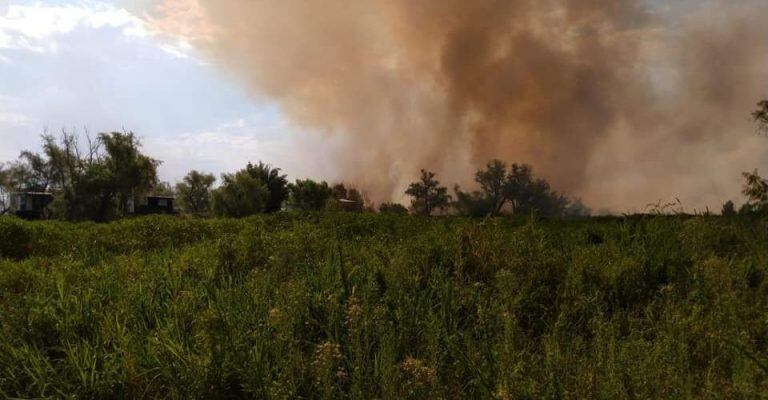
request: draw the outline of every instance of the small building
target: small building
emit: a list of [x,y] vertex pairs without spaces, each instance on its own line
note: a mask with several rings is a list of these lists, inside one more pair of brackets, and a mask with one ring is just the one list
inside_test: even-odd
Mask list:
[[176,214],[174,207],[175,198],[170,196],[146,196],[140,204],[136,208],[136,214],[144,215],[153,214]]
[[349,212],[359,212],[363,210],[363,206],[362,202],[349,199],[342,198],[338,200],[341,210]]
[[10,209],[12,213],[21,218],[28,219],[41,219],[49,217],[48,207],[53,200],[54,197],[52,193],[46,192],[31,192],[15,192],[10,194]]

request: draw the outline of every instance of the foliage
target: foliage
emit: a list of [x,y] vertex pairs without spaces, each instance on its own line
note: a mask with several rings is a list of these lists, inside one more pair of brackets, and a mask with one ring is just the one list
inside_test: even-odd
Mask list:
[[156,169],[159,162],[139,153],[140,143],[133,133],[125,133],[113,132],[99,134],[97,139],[104,148],[105,155],[103,159],[104,168],[107,175],[105,187],[101,188],[102,191],[110,191],[117,197],[118,203],[121,208],[125,206],[130,198],[134,197],[137,191],[148,191],[158,184]]
[[325,207],[328,200],[332,195],[332,191],[326,182],[317,182],[309,179],[303,180],[296,180],[295,183],[289,185],[289,207],[294,210],[311,211],[320,211]]
[[408,214],[408,209],[404,206],[398,203],[384,202],[379,205],[379,212],[385,214],[398,214],[403,215]]
[[331,197],[338,203],[340,209],[344,211],[359,212],[363,212],[366,207],[366,200],[364,195],[354,187],[347,188],[342,182],[331,186]]
[[422,215],[429,216],[435,211],[445,209],[448,205],[450,201],[450,195],[447,194],[447,188],[443,186],[435,179],[435,174],[431,172],[421,169],[421,176],[419,181],[411,183],[405,193],[412,197],[411,206],[415,213]]
[[233,174],[222,174],[222,185],[212,192],[212,205],[214,213],[219,216],[239,218],[265,212],[267,203],[270,198],[270,193],[268,188],[264,181],[257,176],[254,176],[248,167]]
[[748,215],[753,213],[754,212],[752,207],[749,203],[745,203],[739,208],[738,213],[740,215]]
[[55,191],[58,196],[56,204],[61,217],[73,220],[91,219],[98,221],[106,221],[125,213],[128,200],[148,191],[157,184],[156,169],[159,162],[144,155],[139,151],[141,144],[133,133],[100,133],[94,140],[87,136],[87,147],[82,147],[78,136],[63,131],[59,138],[49,135],[43,135],[43,155],[26,151],[21,153],[19,160],[7,169],[4,185],[7,190],[20,191]]
[[8,168],[2,163],[0,163],[0,216],[4,215],[9,209],[10,205],[10,200],[9,196],[12,191],[11,174]]
[[205,214],[211,211],[211,189],[216,180],[212,174],[208,174],[193,170],[184,177],[182,182],[177,183],[175,187],[179,202],[182,209],[187,212],[195,214]]
[[742,192],[748,199],[749,208],[753,211],[759,212],[768,210],[768,181],[764,179],[759,175],[757,169],[752,172],[745,172],[742,174],[745,179],[745,181]]
[[498,160],[492,160],[487,165],[485,170],[479,170],[476,172],[475,181],[479,184],[481,189],[485,196],[485,202],[490,206],[489,215],[498,215],[507,200],[506,190],[508,192],[507,184],[505,180],[506,176],[506,164]]
[[588,213],[588,209],[581,204],[575,204],[570,209],[568,200],[560,194],[551,190],[549,184],[546,180],[534,177],[532,168],[526,164],[512,164],[508,169],[507,164],[499,160],[491,160],[484,169],[477,170],[475,179],[481,190],[469,193],[461,191],[458,185],[455,189],[457,199],[455,206],[462,215],[473,216],[495,216],[501,214],[507,204],[513,214],[528,214],[532,212],[545,216],[560,216],[568,213],[573,214]]
[[755,121],[757,122],[760,129],[765,132],[768,132],[768,100],[763,100],[758,103],[758,108],[752,115]]
[[733,201],[729,200],[723,204],[721,212],[721,215],[726,216],[732,216],[736,215],[736,210]]
[[458,185],[454,187],[456,198],[454,206],[460,215],[472,217],[481,217],[493,214],[495,208],[493,202],[478,191],[474,191],[470,193],[462,191]]
[[280,211],[282,209],[283,203],[288,197],[289,193],[288,186],[288,182],[285,175],[280,175],[280,168],[273,168],[271,165],[261,162],[257,164],[248,163],[245,170],[252,176],[260,180],[266,187],[268,194],[264,208],[264,212],[269,213]]
[[566,198],[560,194],[551,190],[549,183],[543,179],[534,177],[532,167],[526,164],[512,164],[509,173],[507,180],[508,184],[507,191],[513,209],[513,213],[518,213],[525,214],[533,212],[545,216],[557,216],[562,214],[568,202]]
[[9,210],[10,204],[10,193],[22,191],[33,191],[40,192],[47,191],[53,178],[51,168],[51,164],[42,155],[23,150],[17,161],[5,164],[0,164],[0,216]]
[[212,195],[212,204],[214,212],[219,216],[236,217],[242,217],[260,213],[271,213],[281,210],[283,203],[288,195],[288,189],[286,176],[280,174],[280,169],[261,162],[255,165],[249,162],[245,168],[233,174],[222,174],[222,186],[215,190]]
[[567,202],[567,204],[563,210],[563,215],[567,217],[587,217],[592,214],[592,210],[584,204],[580,198],[575,199]]
[[768,305],[768,220],[761,217],[633,217],[538,221],[525,218],[471,220],[453,217],[433,219],[354,213],[282,213],[235,220],[161,217],[129,219],[107,224],[0,220],[0,394],[10,398],[449,398],[762,398],[768,381],[768,346],[765,339],[765,311]]

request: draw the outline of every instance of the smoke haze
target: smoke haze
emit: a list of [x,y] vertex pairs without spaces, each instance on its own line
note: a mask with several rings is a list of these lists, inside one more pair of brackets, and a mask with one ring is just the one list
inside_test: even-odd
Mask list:
[[767,165],[768,139],[757,136],[749,115],[756,102],[768,94],[768,3],[759,0],[701,2],[673,7],[633,0],[395,0],[369,1],[167,0],[147,10],[146,18],[156,29],[185,38],[208,60],[247,84],[255,96],[273,99],[294,124],[333,139],[334,147],[296,157],[323,157],[328,167],[317,174],[336,176],[364,188],[373,200],[399,200],[405,187],[423,167],[435,171],[443,183],[470,186],[474,170],[492,158],[532,164],[536,173],[550,180],[555,188],[583,198],[591,207],[618,210],[642,210],[647,203],[679,197],[687,207],[715,207],[740,193],[740,172]]

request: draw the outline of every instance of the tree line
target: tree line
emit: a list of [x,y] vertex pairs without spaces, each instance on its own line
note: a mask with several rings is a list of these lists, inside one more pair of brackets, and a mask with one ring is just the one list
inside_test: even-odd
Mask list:
[[[107,221],[129,214],[131,203],[145,195],[174,195],[184,213],[230,217],[243,217],[255,214],[283,211],[310,211],[331,210],[361,212],[377,211],[362,191],[341,183],[331,185],[324,181],[301,179],[290,182],[280,169],[262,162],[247,164],[242,170],[221,175],[219,186],[214,175],[193,170],[173,186],[158,179],[157,170],[161,162],[142,153],[140,142],[133,132],[114,132],[82,137],[64,131],[58,136],[47,134],[42,136],[42,152],[23,151],[15,162],[0,164],[0,214],[9,211],[8,194],[14,192],[52,192],[55,198],[48,208],[53,217],[61,219]],[[420,178],[409,185],[405,193],[410,199],[410,207],[390,202],[379,204],[378,211],[382,213],[412,213],[420,215],[453,214],[476,217],[535,213],[542,216],[587,216],[591,211],[578,199],[571,199],[552,189],[545,179],[536,177],[530,165],[491,160],[474,174],[477,189],[468,192],[455,185],[452,194],[439,181],[433,171],[421,170]],[[743,173],[745,181],[742,193],[749,200],[737,210],[732,200],[723,205],[722,214],[768,212],[768,182],[755,171]],[[768,134],[768,100],[758,103],[758,109],[752,115],[761,131]]]
[[[64,131],[58,136],[46,134],[42,138],[42,153],[23,151],[17,161],[0,165],[0,186],[4,192],[50,192],[56,194],[49,208],[54,216],[60,219],[106,221],[128,214],[130,202],[147,194],[176,196],[182,210],[191,214],[239,217],[285,210],[308,211],[331,210],[362,212],[376,210],[363,192],[342,183],[330,185],[324,181],[300,178],[290,183],[280,169],[265,163],[249,163],[240,171],[222,174],[219,187],[215,187],[217,180],[214,175],[193,170],[174,186],[158,180],[157,169],[162,162],[142,154],[140,142],[133,132],[102,133],[93,138],[86,134],[85,139]],[[571,203],[563,196],[550,190],[547,182],[534,177],[530,166],[513,164],[508,174],[506,164],[494,159],[485,169],[477,171],[476,179],[481,189],[467,194],[455,186],[456,202],[433,173],[422,169],[420,180],[411,184],[405,192],[412,199],[410,209],[400,204],[388,202],[379,205],[378,211],[385,213],[413,213],[423,215],[450,213],[475,216],[484,215],[500,215],[508,204],[507,213],[536,212],[547,215],[563,215]],[[7,196],[3,196],[4,202],[0,207],[7,210]]]
[[[290,182],[280,169],[263,162],[249,163],[241,170],[221,175],[219,186],[214,175],[194,170],[173,186],[158,179],[157,170],[161,162],[142,153],[140,141],[133,132],[114,132],[82,137],[63,131],[59,136],[47,134],[42,136],[42,152],[23,151],[16,161],[0,165],[0,188],[5,194],[0,210],[8,210],[7,194],[14,192],[49,192],[54,194],[54,200],[48,207],[53,217],[68,220],[108,221],[129,214],[132,202],[145,195],[160,195],[175,196],[181,210],[189,214],[237,217],[282,211],[311,211],[330,210],[373,213],[377,210],[362,191],[343,183],[331,184],[310,179],[300,179]],[[455,186],[455,200],[446,187],[441,185],[433,172],[422,170],[419,180],[410,184],[405,193],[411,200],[410,207],[390,202],[379,204],[378,213],[412,213],[421,215],[454,214],[473,216],[529,213],[534,212],[545,216],[584,215],[589,211],[578,201],[572,201],[552,190],[545,180],[534,176],[532,168],[524,164],[507,164],[498,160],[493,160],[474,175],[480,190],[465,192]]]

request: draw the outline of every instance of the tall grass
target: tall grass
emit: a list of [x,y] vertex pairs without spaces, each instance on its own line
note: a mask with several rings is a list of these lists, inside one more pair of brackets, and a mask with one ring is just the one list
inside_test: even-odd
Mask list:
[[394,215],[306,214],[257,217],[240,220],[209,220],[153,217],[106,224],[32,223],[0,218],[0,397],[103,398],[427,399],[460,398],[768,398],[768,221],[764,219],[704,217],[645,217],[569,221],[430,219]]

